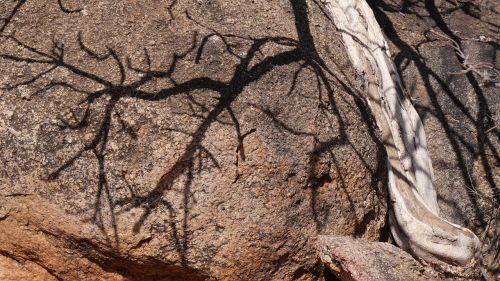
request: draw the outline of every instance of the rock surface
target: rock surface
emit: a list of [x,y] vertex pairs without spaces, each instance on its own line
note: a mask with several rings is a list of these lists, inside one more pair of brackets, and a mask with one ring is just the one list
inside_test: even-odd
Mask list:
[[375,281],[390,280],[398,281],[409,280],[421,281],[434,279],[426,270],[422,265],[417,262],[407,253],[398,248],[393,245],[386,243],[369,243],[365,241],[357,240],[347,237],[320,236],[318,240],[319,248],[318,252],[321,260],[342,280],[371,280]]
[[320,258],[324,264],[328,266],[339,279],[345,281],[383,281],[387,280],[396,281],[415,281],[436,280],[481,279],[481,274],[477,272],[462,273],[458,272],[452,274],[450,269],[448,272],[438,272],[429,267],[417,262],[410,254],[391,244],[380,242],[371,242],[360,239],[353,239],[352,237],[326,236],[321,235],[318,240],[318,251]]
[[[331,22],[313,2],[297,1],[93,1],[63,1],[64,9],[53,1],[24,1],[3,32],[13,36],[0,38],[0,78],[3,88],[0,95],[0,205],[5,208],[0,224],[0,262],[4,268],[20,267],[19,276],[51,276],[58,280],[315,280],[323,278],[323,267],[317,259],[315,246],[318,234],[352,235],[373,240],[380,239],[386,216],[386,199],[384,192],[385,163],[373,123],[363,102],[356,96],[349,63]],[[2,14],[12,12],[16,3],[2,5]],[[72,14],[63,10],[82,9]]]
[[[369,112],[359,96],[359,87],[335,29],[316,1],[136,0],[46,1],[18,0],[0,2],[0,34],[14,37],[0,37],[0,279],[15,280],[317,280],[327,279],[315,249],[319,234],[355,236],[374,241],[386,238],[385,155]],[[467,77],[448,74],[461,69],[452,50],[438,41],[426,40],[425,33],[437,24],[423,0],[402,8],[399,1],[370,1],[390,40],[394,58],[419,108],[429,140],[443,215],[480,233],[487,229],[486,246],[498,250],[498,226],[490,223],[496,201],[488,200],[498,184],[498,129],[492,129],[492,119],[499,120],[498,97],[489,90],[482,94],[467,95],[461,90],[471,87]],[[467,28],[468,37],[491,36],[494,21],[489,14],[481,20],[469,15],[465,6],[448,13],[444,21],[454,29]],[[466,41],[466,45],[484,59],[500,58],[496,44]],[[469,176],[483,196],[471,195]],[[489,269],[499,268],[493,249]],[[442,0],[442,10],[453,4]]]

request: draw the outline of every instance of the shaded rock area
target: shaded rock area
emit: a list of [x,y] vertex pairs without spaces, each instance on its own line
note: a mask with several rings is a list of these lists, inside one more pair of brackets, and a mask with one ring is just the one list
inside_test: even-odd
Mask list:
[[[324,280],[323,266],[314,251],[318,234],[351,235],[377,241],[383,236],[387,209],[384,190],[385,160],[373,121],[352,80],[353,73],[332,23],[315,2],[297,1],[67,1],[28,1],[2,1],[0,13],[9,20],[0,39],[0,162],[0,206],[5,208],[0,224],[0,267],[11,274],[5,278],[22,279],[26,276],[50,276],[58,280]],[[19,274],[10,271],[19,267]]]
[[368,1],[387,38],[396,67],[403,76],[405,85],[423,121],[428,142],[428,148],[433,162],[435,179],[441,216],[451,221],[471,229],[483,242],[483,252],[485,265],[491,273],[490,280],[500,279],[500,159],[498,151],[500,146],[499,122],[500,118],[500,101],[499,88],[484,85],[484,79],[473,73],[461,74],[463,61],[457,53],[449,39],[460,45],[470,64],[487,63],[500,69],[500,1],[467,1],[454,3],[447,1],[387,1]]
[[449,280],[480,280],[482,277],[480,272],[476,270],[464,270],[459,268],[454,271],[449,268],[437,271],[428,266],[421,264],[406,252],[391,244],[382,242],[371,242],[360,239],[354,239],[351,237],[329,236],[320,236],[318,240],[318,252],[321,260],[340,280],[351,281],[360,281],[364,280],[379,281],[389,280],[400,281]]

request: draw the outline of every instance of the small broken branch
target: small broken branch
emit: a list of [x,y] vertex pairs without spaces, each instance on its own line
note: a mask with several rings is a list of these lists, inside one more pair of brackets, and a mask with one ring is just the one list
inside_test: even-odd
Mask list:
[[[482,81],[480,86],[487,87],[500,87],[500,70],[496,68],[494,64],[490,63],[478,62],[470,62],[470,55],[465,53],[465,52],[462,48],[456,41],[451,38],[432,29],[431,28],[430,32],[435,35],[449,46],[453,48],[457,56],[461,58],[461,65],[463,69],[462,71],[450,73],[450,74],[457,75],[467,74],[467,73],[471,72],[477,75]],[[477,41],[483,42],[483,40],[481,38]]]

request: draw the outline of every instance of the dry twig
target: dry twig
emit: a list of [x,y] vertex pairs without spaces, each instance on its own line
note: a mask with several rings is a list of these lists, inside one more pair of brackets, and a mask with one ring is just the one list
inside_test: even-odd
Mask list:
[[[466,54],[459,44],[451,38],[432,29],[431,28],[430,32],[436,35],[442,41],[446,42],[446,45],[450,46],[454,49],[456,54],[460,57],[461,61],[462,71],[450,73],[450,74],[457,75],[466,74],[471,72],[477,75],[481,80],[480,86],[487,87],[500,87],[500,70],[496,68],[493,64],[489,63],[479,62],[470,62],[470,56]],[[483,42],[484,39],[480,39],[476,41]]]

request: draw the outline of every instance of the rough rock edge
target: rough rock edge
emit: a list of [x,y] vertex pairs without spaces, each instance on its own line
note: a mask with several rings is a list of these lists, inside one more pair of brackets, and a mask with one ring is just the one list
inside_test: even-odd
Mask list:
[[[137,280],[204,280],[208,277],[199,271],[177,264],[168,264],[158,260],[142,257],[133,253],[134,245],[141,244],[141,241],[128,241],[122,245],[128,245],[118,251],[102,243],[103,238],[101,233],[94,225],[82,222],[66,214],[55,206],[46,203],[35,195],[0,198],[0,205],[9,210],[7,214],[0,222],[1,235],[0,242],[3,246],[0,255],[17,262],[22,265],[28,262],[33,262],[47,271],[49,275],[58,280]],[[22,240],[14,239],[23,236]],[[0,264],[0,268],[5,265]]]
[[319,236],[318,243],[318,254],[321,260],[340,280],[347,281],[372,280],[400,280],[404,281],[415,280],[473,280],[480,279],[481,273],[475,268],[466,268],[449,266],[432,268],[423,263],[416,260],[406,252],[398,248],[391,244],[382,242],[373,242],[342,236],[328,236]]

